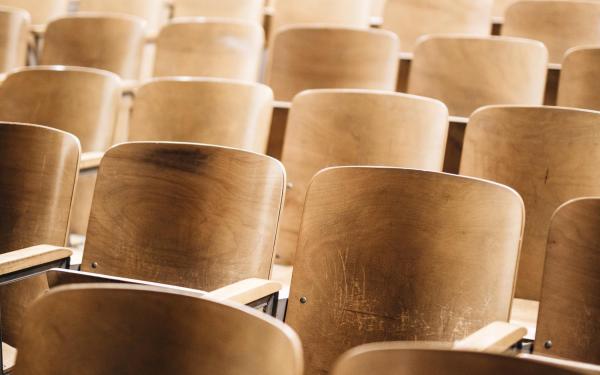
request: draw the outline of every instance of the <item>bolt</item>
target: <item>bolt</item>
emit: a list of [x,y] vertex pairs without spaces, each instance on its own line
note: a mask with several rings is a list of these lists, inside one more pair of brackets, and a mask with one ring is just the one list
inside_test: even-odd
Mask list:
[[289,182],[286,184],[286,188],[289,190],[292,190],[294,186],[295,185],[291,182]]
[[91,267],[95,269],[96,268],[98,267],[98,263],[97,262],[93,262],[91,265]]
[[551,349],[553,345],[553,344],[551,340],[547,340],[546,342],[545,340],[544,347],[547,349]]
[[306,304],[307,302],[307,298],[303,296],[303,297],[300,298],[301,305],[302,304]]

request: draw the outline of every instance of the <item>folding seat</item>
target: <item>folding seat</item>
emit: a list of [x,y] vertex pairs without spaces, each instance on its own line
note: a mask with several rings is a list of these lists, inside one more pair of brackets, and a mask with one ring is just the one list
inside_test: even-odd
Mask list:
[[286,132],[282,158],[288,174],[288,187],[278,239],[277,249],[278,263],[291,265],[297,244],[298,234],[306,191],[312,177],[321,169],[332,166],[349,165],[384,165],[441,171],[448,128],[448,110],[440,101],[403,94],[379,91],[348,89],[322,89],[305,91],[294,98]]
[[124,14],[138,17],[144,19],[147,23],[147,32],[151,35],[156,35],[160,29],[167,21],[169,17],[169,5],[168,0],[129,0],[125,1],[119,0],[79,0],[78,12],[92,12],[107,13]]
[[600,110],[600,94],[597,83],[600,81],[600,46],[595,47],[577,47],[569,50],[564,58],[560,75],[560,82],[558,88],[558,95],[557,104],[560,106],[582,108],[596,110]]
[[66,15],[68,11],[69,0],[0,0],[0,5],[18,8],[25,10],[30,14],[33,28],[33,31],[37,33],[42,33],[45,29],[46,24],[50,22],[54,18]]
[[508,320],[513,291],[524,217],[523,202],[514,190],[492,182],[436,172],[395,168],[371,167],[340,167],[325,170],[316,175],[309,188],[304,209],[285,321],[300,335],[305,353],[307,374],[326,373],[343,352],[359,344],[388,340],[421,340],[454,341],[463,338],[491,322]]
[[113,285],[68,286],[55,289],[35,303],[27,315],[18,357],[17,374],[80,375],[121,374],[125,375],[194,374],[223,374],[301,375],[303,366],[301,346],[297,335],[288,327],[274,319],[241,306],[217,302],[188,293],[152,287]]
[[265,153],[268,141],[272,110],[273,94],[270,88],[261,84],[218,79],[196,78],[159,78],[142,85],[136,92],[130,123],[129,136],[130,141],[164,141],[195,142],[212,144],[245,149],[259,153]]
[[[0,210],[2,214],[0,218],[0,284],[46,269],[67,264],[71,254],[70,250],[60,247],[65,245],[68,234],[69,220],[77,176],[80,152],[79,142],[74,136],[65,132],[41,126],[11,123],[0,123]],[[14,356],[9,355],[11,351],[9,346],[3,342],[2,349],[4,359],[2,369],[7,372],[11,370],[14,364]],[[2,296],[0,303],[3,320],[5,317],[7,299]]]
[[221,0],[217,1],[211,0],[174,0],[174,17],[196,17],[219,18],[228,18],[247,21],[262,25],[264,6],[265,0]]
[[524,199],[527,215],[515,297],[533,300],[540,300],[547,236],[553,212],[565,202],[578,197],[600,195],[600,170],[596,167],[600,161],[600,150],[597,146],[600,141],[600,112],[565,108],[517,106],[490,106],[479,110],[472,116],[467,127],[460,170],[461,174],[495,181],[512,187],[519,192]]
[[20,9],[0,6],[0,73],[24,66],[26,62],[29,38],[30,21],[30,17],[28,13]]
[[457,173],[464,133],[464,129],[468,116],[479,107],[494,104],[510,104],[539,105],[543,103],[547,62],[547,51],[542,43],[524,39],[500,37],[483,37],[452,35],[435,35],[423,38],[415,49],[408,85],[408,93],[439,99],[448,106],[450,115],[459,117],[452,118],[447,149],[445,171]]
[[227,78],[254,81],[258,80],[263,56],[264,38],[264,30],[257,24],[246,21],[220,19],[187,18],[176,19],[162,29],[156,41],[157,54],[154,66],[154,76],[199,76]]

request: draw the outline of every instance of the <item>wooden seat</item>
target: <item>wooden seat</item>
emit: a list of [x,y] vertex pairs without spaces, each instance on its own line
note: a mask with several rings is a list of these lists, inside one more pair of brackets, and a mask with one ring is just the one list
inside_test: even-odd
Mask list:
[[335,359],[345,351],[359,344],[387,340],[428,340],[453,341],[464,337],[493,321],[507,321],[511,304],[523,222],[523,202],[513,190],[491,182],[435,172],[383,167],[342,167],[328,169],[315,176],[308,190],[302,221],[286,318],[286,322],[299,333],[305,350],[307,374],[324,373],[330,369]]
[[20,9],[0,6],[0,73],[24,66],[26,62],[30,23],[30,17],[28,13]]
[[326,167],[342,165],[387,165],[440,171],[442,167],[448,126],[447,108],[439,101],[407,95],[377,91],[344,89],[323,89],[306,91],[294,97],[285,140],[282,161],[286,167],[289,181],[278,240],[277,251],[279,263],[291,264],[297,244],[297,239],[306,190],[312,177],[320,170]]
[[583,0],[579,1],[571,0],[519,1],[507,8],[502,31],[502,35],[523,37],[542,41],[547,47],[549,51],[549,62],[560,64],[566,51],[573,47],[594,44],[600,44],[600,29],[598,25],[600,21],[600,2],[591,0]]
[[539,300],[548,231],[552,214],[561,204],[575,197],[600,195],[600,170],[596,167],[600,161],[600,151],[597,146],[600,141],[600,112],[564,108],[546,107],[493,106],[481,109],[472,116],[467,127],[460,171],[463,175],[479,177],[505,184],[516,189],[524,199],[527,215],[516,290],[516,297],[535,300]]
[[476,35],[489,35],[491,31],[491,17],[493,0],[430,0],[426,1],[418,0],[387,0],[384,9],[383,28],[394,32],[399,36],[401,50],[405,52],[412,52],[419,37],[427,34],[446,33],[460,33]]
[[277,33],[272,47],[269,53],[266,82],[273,89],[276,100],[289,101],[298,93],[306,89],[319,88],[357,88],[387,90],[391,91],[395,89],[398,61],[397,57],[398,43],[397,37],[391,32],[379,30],[365,30],[345,28],[336,28],[317,26],[288,27]]
[[77,375],[126,374],[174,374],[189,375],[202,373],[229,374],[302,375],[302,352],[298,337],[291,329],[280,322],[242,306],[235,306],[151,287],[91,284],[87,286],[71,286],[55,289],[35,303],[27,315],[17,361],[18,374]]
[[262,25],[264,5],[265,0],[221,0],[217,1],[211,0],[174,0],[174,17],[197,17],[220,18],[228,18],[252,22]]
[[596,110],[600,110],[600,94],[596,83],[600,80],[600,47],[580,47],[574,48],[568,51],[563,61],[558,92],[558,106],[575,107]]
[[145,22],[141,19],[132,16],[112,14],[112,15],[88,13],[70,16],[57,19],[48,24],[40,59],[40,64],[47,65],[58,65],[77,66],[102,69],[115,73],[124,79],[132,80],[138,79],[140,72],[141,56],[145,38]]
[[78,0],[78,11],[83,12],[97,12],[121,14],[125,14],[138,17],[144,19],[147,23],[147,30],[149,34],[153,35],[157,34],[161,27],[167,22],[168,16],[168,7],[167,0],[129,0],[125,1],[119,0]]
[[247,21],[203,19],[199,18],[175,20],[162,29],[157,39],[157,53],[154,69],[154,76],[199,76],[218,77],[253,81],[257,81],[263,55],[264,37],[264,31],[259,25]]
[[42,31],[47,23],[53,19],[67,14],[69,0],[0,0],[0,5],[18,8],[25,10],[30,14],[32,24],[36,30]]
[[265,153],[269,134],[272,110],[272,101],[273,95],[271,89],[264,85],[219,79],[205,79],[174,78],[170,79],[155,79],[143,85],[136,93],[130,124],[129,139],[133,141],[177,141],[206,143],[239,148],[260,153]]

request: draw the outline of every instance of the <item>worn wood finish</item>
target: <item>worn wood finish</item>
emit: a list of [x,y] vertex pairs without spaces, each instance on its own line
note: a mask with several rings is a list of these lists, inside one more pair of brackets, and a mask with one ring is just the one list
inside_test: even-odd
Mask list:
[[560,375],[570,375],[581,374],[578,371],[563,369],[553,365],[502,355],[464,351],[451,350],[445,344],[429,343],[415,343],[391,342],[389,343],[377,343],[364,345],[354,348],[343,355],[337,363],[332,375],[365,375],[369,374],[390,375],[437,374],[453,375],[478,374],[501,375],[505,374],[522,375],[537,374]]
[[269,54],[266,82],[274,91],[276,100],[291,101],[296,94],[306,89],[321,88],[353,88],[374,89],[394,91],[398,68],[398,60],[397,56],[398,42],[397,37],[389,31],[326,27],[322,26],[307,26],[303,27],[290,27],[278,32]]
[[581,47],[572,49],[567,53],[563,62],[558,92],[558,106],[575,107],[596,110],[600,110],[600,92],[598,89],[598,83],[600,80],[600,45],[595,47]]
[[99,12],[106,13],[125,14],[142,18],[147,22],[147,29],[150,34],[156,34],[167,21],[168,17],[168,0],[129,0],[125,1],[121,0],[78,0],[79,5],[78,10],[82,12]]
[[96,68],[110,71],[125,79],[139,79],[141,57],[145,39],[145,22],[139,18],[122,14],[82,13],[76,15],[60,18],[48,24],[44,39],[44,43],[40,58],[40,64],[47,65],[63,65]]
[[300,334],[306,354],[307,374],[325,373],[343,351],[363,343],[390,340],[423,340],[452,341],[463,338],[493,321],[508,321],[524,218],[523,204],[517,193],[503,186],[485,181],[436,172],[391,168],[346,167],[325,170],[314,178],[308,192],[302,221],[286,318],[286,322]]
[[[571,201],[561,206],[556,212],[551,221],[546,254],[535,349],[536,354],[556,356],[573,360],[600,364],[600,296],[598,292],[600,288],[600,207],[600,198],[585,198]],[[552,343],[551,348],[545,345],[548,341]]]
[[409,93],[435,98],[444,102],[448,107],[451,115],[467,117],[479,107],[492,104],[508,104],[541,105],[543,101],[546,76],[547,52],[542,43],[516,38],[437,35],[426,37],[417,45],[411,67],[408,88]]
[[27,53],[29,37],[30,17],[28,13],[20,9],[0,6],[0,73],[8,71],[25,65]]
[[447,108],[439,101],[402,94],[363,90],[339,89],[309,90],[296,96],[293,102],[285,138],[282,161],[288,173],[288,187],[277,248],[279,263],[292,264],[295,250],[306,191],[312,177],[323,168],[344,165],[377,165],[394,166],[441,171],[448,128]]
[[491,31],[491,17],[493,0],[387,0],[384,9],[383,28],[395,32],[399,37],[401,51],[412,52],[419,37],[429,34],[446,33],[459,33],[477,35],[489,35]]
[[69,0],[0,0],[0,5],[23,9],[27,11],[30,15],[32,24],[39,27],[48,23],[52,19],[67,14]]
[[264,36],[264,31],[259,25],[246,21],[205,19],[201,18],[177,19],[162,29],[157,39],[157,52],[154,69],[154,76],[200,76],[219,77],[253,81],[257,81],[263,56]]
[[463,175],[474,176],[499,182],[515,188],[522,196],[525,202],[527,217],[516,292],[516,297],[539,300],[548,231],[551,217],[555,209],[568,200],[582,196],[600,195],[600,170],[596,167],[600,161],[600,150],[597,145],[600,141],[600,112],[550,107],[493,106],[479,110],[472,117],[467,127],[460,171]]
[[131,143],[114,147],[105,154],[99,170],[81,270],[206,290],[213,290],[243,279],[255,277],[268,279],[271,270],[275,238],[283,196],[285,177],[282,165],[270,157],[239,150],[206,145],[169,143]]
[[196,17],[219,18],[227,18],[253,22],[261,26],[263,20],[264,0],[174,0],[174,17]]
[[221,303],[151,287],[91,284],[86,286],[69,286],[55,289],[35,303],[27,314],[16,367],[18,374],[74,375],[135,374],[174,374],[189,375],[201,373],[228,374],[302,375],[302,350],[297,334],[282,323],[249,308]]
[[502,35],[522,37],[542,41],[547,47],[549,51],[549,62],[554,63],[561,63],[565,53],[569,48],[585,45],[600,44],[600,2],[596,1],[552,0],[528,0],[526,1],[518,1],[507,9],[502,30]]
[[264,85],[219,79],[173,79],[155,79],[144,85],[137,91],[131,117],[129,139],[133,141],[176,141],[206,143],[239,148],[260,153],[266,152],[271,120],[273,95],[271,89]]

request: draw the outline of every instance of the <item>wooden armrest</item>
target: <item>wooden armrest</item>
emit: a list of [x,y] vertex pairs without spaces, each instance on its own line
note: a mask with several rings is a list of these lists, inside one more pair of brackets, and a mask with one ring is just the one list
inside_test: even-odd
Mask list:
[[18,271],[59,260],[68,258],[72,255],[72,251],[68,248],[49,245],[40,245],[0,254],[0,275],[6,275]]
[[42,38],[45,33],[46,29],[46,25],[44,24],[38,24],[34,25],[31,25],[30,28],[30,32],[37,38]]
[[102,158],[104,154],[103,152],[86,152],[81,155],[81,159],[79,167],[80,171],[92,169],[97,169],[99,166]]
[[414,56],[412,52],[400,52],[398,53],[398,57],[401,61],[402,60],[412,61],[413,57]]
[[462,340],[454,342],[453,349],[477,351],[492,353],[501,353],[505,351],[524,337],[527,332],[526,328],[514,325],[504,322],[493,322]]
[[492,17],[492,23],[495,24],[502,25],[504,22],[504,17],[502,16],[496,16]]
[[3,342],[2,343],[2,356],[3,364],[2,362],[3,370],[6,374],[7,373],[11,371],[14,367],[16,361],[17,351],[16,349],[9,345]]
[[560,71],[562,67],[560,63],[548,63],[548,70],[551,70]]
[[226,301],[235,302],[243,304],[247,304],[253,302],[277,292],[282,288],[282,284],[278,282],[274,281],[255,278],[250,278],[229,285],[206,294],[208,298],[219,301]]
[[574,361],[563,359],[554,358],[545,356],[523,353],[516,355],[520,358],[526,359],[549,364],[566,369],[573,370],[577,371],[578,373],[589,374],[600,374],[600,366],[593,364]]
[[283,101],[274,101],[273,104],[273,108],[276,109],[288,109],[288,111],[291,107],[291,102]]
[[377,16],[371,16],[369,20],[370,24],[371,27],[378,28],[382,26],[383,24],[383,17]]
[[467,124],[469,120],[469,118],[468,117],[454,116],[449,116],[449,121],[450,123]]
[[122,82],[122,86],[123,96],[129,95],[134,97],[136,89],[139,87],[140,84],[139,81],[135,80],[123,80]]

